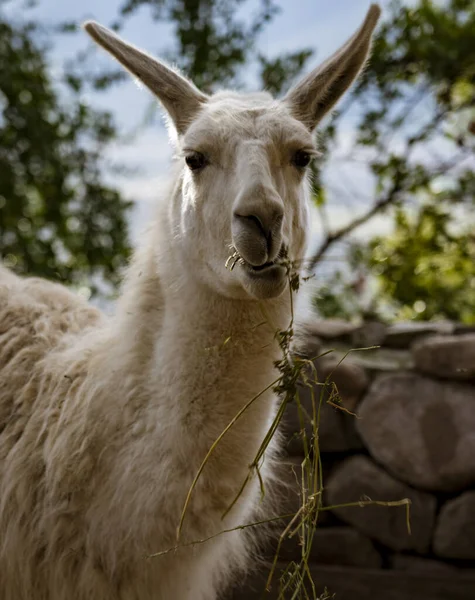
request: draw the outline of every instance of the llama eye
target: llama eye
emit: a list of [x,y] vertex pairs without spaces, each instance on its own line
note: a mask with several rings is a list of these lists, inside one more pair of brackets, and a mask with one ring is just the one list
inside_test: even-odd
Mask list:
[[303,150],[299,150],[293,155],[292,162],[296,167],[301,168],[305,168],[310,163],[311,157],[309,153]]
[[185,161],[190,170],[195,171],[203,168],[207,163],[205,156],[199,152],[194,152],[189,154],[185,157]]

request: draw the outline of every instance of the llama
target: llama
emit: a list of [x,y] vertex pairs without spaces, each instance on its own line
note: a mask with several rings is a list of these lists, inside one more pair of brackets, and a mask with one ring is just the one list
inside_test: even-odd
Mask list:
[[[174,547],[183,504],[198,469],[214,441],[244,405],[276,378],[274,361],[280,357],[274,329],[286,329],[290,318],[290,292],[282,256],[295,260],[304,255],[308,215],[308,164],[314,152],[313,130],[359,73],[366,59],[380,9],[372,4],[362,26],[348,42],[321,67],[311,72],[279,102],[266,93],[245,95],[226,91],[207,97],[182,76],[94,22],[85,23],[86,32],[157,96],[167,113],[177,151],[176,172],[168,195],[158,204],[156,218],[128,270],[114,317],[106,317],[58,284],[35,278],[22,278],[0,269],[0,600],[215,600],[238,569],[245,569],[250,543],[242,530],[215,536],[221,531],[251,521],[259,507],[259,485],[253,478],[226,516],[275,413],[276,400],[271,387],[259,397],[226,434],[204,468],[187,506],[178,549],[153,560],[150,555]],[[232,270],[224,266],[233,246],[241,259]],[[265,480],[271,478],[274,447],[261,471]],[[216,536],[196,547],[190,542]]]

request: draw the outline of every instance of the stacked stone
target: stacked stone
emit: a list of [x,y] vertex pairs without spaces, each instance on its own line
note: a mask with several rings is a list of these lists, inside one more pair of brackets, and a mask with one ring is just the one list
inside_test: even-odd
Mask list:
[[[319,434],[319,447],[322,452],[326,506],[341,505],[369,498],[376,501],[395,501],[407,498],[411,501],[410,514],[411,534],[407,530],[406,508],[378,506],[339,508],[323,513],[314,541],[311,560],[319,564],[434,572],[475,568],[475,330],[445,322],[399,324],[387,327],[379,323],[368,323],[360,328],[336,319],[311,323],[307,328],[308,338],[298,353],[314,357],[333,351],[313,361],[320,381],[329,380],[337,385],[342,408],[336,408],[323,401]],[[304,453],[296,404],[289,404],[285,418],[284,430],[287,441],[287,480],[293,490],[288,508],[298,510],[300,499],[296,479]],[[281,558],[298,560],[301,552],[296,541],[284,543]],[[300,402],[308,413],[312,414],[312,392],[304,385],[300,392]],[[312,425],[306,422],[307,437],[311,439]],[[315,386],[313,394],[321,394],[321,387]],[[379,348],[354,350],[372,346]]]

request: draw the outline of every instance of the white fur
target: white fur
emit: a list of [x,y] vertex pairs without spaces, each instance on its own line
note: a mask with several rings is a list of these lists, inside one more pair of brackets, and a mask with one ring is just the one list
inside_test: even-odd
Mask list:
[[[272,277],[251,275],[248,266],[239,264],[232,272],[224,264],[235,241],[232,229],[237,210],[264,220],[280,206],[284,222],[270,234],[285,245],[292,260],[304,255],[308,192],[305,174],[292,164],[292,155],[300,148],[312,149],[311,131],[293,116],[293,103],[276,101],[266,94],[246,96],[226,92],[205,99],[181,77],[174,88],[176,74],[153,62],[167,93],[178,135],[177,173],[168,197],[161,198],[155,221],[129,269],[115,317],[108,319],[57,284],[35,279],[21,279],[1,268],[0,274],[0,600],[213,600],[236,569],[245,568],[249,545],[240,530],[151,560],[146,556],[174,547],[181,510],[194,476],[211,445],[240,409],[278,376],[273,366],[280,352],[273,334],[289,325],[290,296],[284,272],[275,266]],[[271,390],[260,397],[225,436],[207,464],[192,495],[183,527],[180,543],[196,541],[252,520],[258,509],[258,487],[254,478],[225,519],[221,516],[237,494],[274,415],[275,401]],[[137,50],[119,44],[112,52],[140,77],[142,62],[148,70],[147,86],[154,87],[152,68]],[[182,160],[190,148],[207,154],[210,163],[199,173],[191,173]],[[268,481],[275,447],[271,447],[262,474]],[[188,96],[182,104],[170,101],[174,94]],[[107,34],[94,29],[96,39]]]

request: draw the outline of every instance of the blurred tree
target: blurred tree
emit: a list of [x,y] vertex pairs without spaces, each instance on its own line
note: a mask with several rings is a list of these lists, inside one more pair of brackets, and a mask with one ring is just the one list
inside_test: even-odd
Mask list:
[[[396,0],[391,3],[390,13],[375,39],[371,61],[350,99],[326,126],[323,137],[327,148],[326,161],[338,145],[338,136],[345,115],[352,114],[357,123],[357,135],[346,159],[368,168],[375,181],[374,196],[365,211],[347,225],[337,230],[328,229],[313,258],[312,266],[320,264],[330,248],[346,239],[359,227],[381,212],[391,208],[395,217],[395,232],[388,238],[379,238],[360,246],[360,268],[378,279],[376,302],[391,308],[392,316],[425,319],[444,317],[475,323],[474,215],[475,182],[475,3],[471,0],[449,0],[439,3],[423,0],[410,8]],[[315,299],[317,308],[329,312],[328,284],[326,292]],[[330,301],[341,309],[338,296]]]
[[250,53],[254,47],[257,36],[277,12],[277,7],[274,0],[260,0],[260,7],[249,23],[238,18],[237,11],[247,0],[126,0],[120,10],[120,18],[113,26],[120,28],[125,19],[144,6],[149,7],[154,20],[165,20],[173,24],[175,37],[175,49],[168,52],[168,58],[179,65],[182,70],[191,77],[197,86],[205,92],[210,92],[217,83],[223,85],[233,80],[239,67],[243,66],[248,60]]
[[93,291],[98,280],[116,283],[129,251],[125,211],[131,205],[123,199],[118,192],[103,183],[101,156],[102,149],[116,134],[109,113],[94,111],[72,94],[66,106],[62,105],[52,84],[46,60],[46,50],[36,25],[27,22],[17,23],[10,21],[0,11],[0,253],[6,263],[18,272],[33,274],[77,284],[86,282]]
[[[241,69],[255,58],[260,66],[263,83],[273,93],[281,92],[302,69],[313,51],[308,49],[270,59],[257,54],[256,47],[257,37],[278,12],[279,8],[275,0],[259,0],[254,3],[254,13],[246,19],[238,13],[249,0],[126,0],[119,9],[119,17],[110,25],[114,30],[119,31],[126,21],[142,8],[148,7],[154,20],[163,20],[173,25],[175,41],[174,48],[160,51],[162,56],[178,66],[202,91],[211,92],[217,86],[239,85],[238,78]],[[117,69],[106,73],[101,73],[92,80],[97,90],[124,78],[123,70]],[[75,25],[66,23],[62,29],[73,29]]]
[[394,234],[388,238],[376,238],[369,246],[368,264],[378,273],[379,293],[393,309],[396,318],[425,320],[443,317],[471,324],[475,323],[475,230],[473,226],[468,227],[464,224],[454,231],[451,227],[452,217],[446,208],[433,203],[422,206],[416,215],[411,216],[406,211],[399,209],[396,215],[396,222]]
[[287,89],[290,85],[302,71],[308,59],[312,56],[313,52],[311,49],[305,49],[292,53],[287,53],[271,59],[261,54],[257,57],[260,65],[260,76],[263,88],[275,96],[277,96]]

